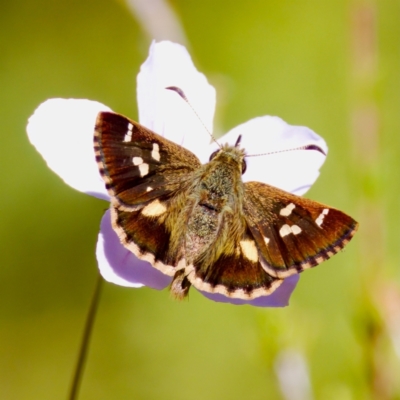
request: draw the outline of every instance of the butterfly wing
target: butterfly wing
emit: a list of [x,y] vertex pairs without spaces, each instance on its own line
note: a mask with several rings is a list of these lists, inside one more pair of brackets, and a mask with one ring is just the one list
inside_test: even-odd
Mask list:
[[351,239],[358,227],[358,223],[343,212],[311,200],[300,197],[259,182],[247,182],[245,186],[244,212],[247,223],[256,244],[261,263],[264,269],[271,275],[278,278],[285,278],[289,276],[315,266],[328,259],[342,249]]
[[219,293],[231,298],[250,300],[262,296],[269,295],[277,289],[283,281],[282,280],[272,276],[264,270],[259,260],[258,254],[252,238],[251,233],[248,231],[243,234],[240,240],[235,243],[234,252],[230,254],[223,254],[211,265],[205,263],[200,260],[186,268],[185,273],[191,284],[199,290],[211,293]]
[[114,206],[127,211],[136,210],[142,207],[148,202],[176,191],[180,186],[182,179],[200,166],[200,162],[194,154],[133,121],[121,115],[110,112],[100,112],[97,118],[94,137],[94,145],[96,158],[100,172],[105,182]]
[[200,162],[191,152],[162,137],[137,123],[121,115],[110,112],[100,112],[97,118],[94,137],[95,154],[99,169],[111,197],[111,215],[113,227],[120,239],[122,244],[140,258],[149,262],[164,273],[173,276],[181,258],[176,247],[171,246],[171,231],[168,227],[165,220],[170,210],[171,198],[183,198],[185,194],[185,189],[193,172],[201,166]]

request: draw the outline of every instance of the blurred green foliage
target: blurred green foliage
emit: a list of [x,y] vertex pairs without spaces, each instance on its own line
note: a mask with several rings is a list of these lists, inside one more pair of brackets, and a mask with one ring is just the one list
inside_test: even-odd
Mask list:
[[[400,399],[400,349],[400,310],[399,181],[400,75],[400,4],[393,0],[363,0],[252,1],[170,0],[170,4],[183,27],[197,68],[205,73],[218,92],[217,132],[222,132],[253,117],[266,114],[278,115],[291,124],[310,126],[327,140],[330,152],[320,178],[307,196],[348,212],[360,222],[360,231],[346,250],[318,268],[304,274],[286,309],[260,309],[211,302],[193,290],[189,302],[174,302],[166,291],[160,292],[146,288],[136,290],[105,284],[79,399],[284,399],[276,373],[278,356],[289,349],[303,356],[309,372],[311,399]],[[0,256],[0,398],[5,399],[59,399],[67,395],[97,271],[94,249],[101,217],[108,204],[70,189],[50,170],[29,143],[25,131],[27,119],[41,102],[50,97],[85,98],[101,101],[117,111],[136,118],[135,77],[147,54],[151,39],[123,1],[91,0],[3,0],[1,5],[0,104],[2,119],[0,158],[3,191],[0,200]]]

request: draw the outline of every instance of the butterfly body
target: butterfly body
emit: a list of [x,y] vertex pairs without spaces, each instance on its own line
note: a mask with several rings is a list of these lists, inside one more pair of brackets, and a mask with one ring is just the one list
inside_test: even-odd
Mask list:
[[282,282],[284,278],[320,263],[339,251],[351,239],[357,228],[357,223],[344,213],[316,202],[299,197],[259,182],[242,182],[242,174],[246,167],[244,150],[237,146],[223,146],[213,154],[207,164],[202,165],[193,153],[120,115],[106,112],[98,114],[95,132],[95,151],[99,169],[111,196],[112,224],[123,245],[140,258],[149,262],[160,271],[173,277],[171,291],[178,298],[186,297],[191,284],[200,290],[212,293],[220,293],[233,298],[251,299],[272,293]]

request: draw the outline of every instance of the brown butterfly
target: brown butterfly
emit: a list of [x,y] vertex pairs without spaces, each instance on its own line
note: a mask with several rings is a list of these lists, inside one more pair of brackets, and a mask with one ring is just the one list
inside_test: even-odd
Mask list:
[[187,295],[191,285],[202,291],[222,294],[229,297],[248,300],[271,294],[279,287],[283,279],[319,264],[341,250],[351,239],[358,227],[357,222],[343,212],[311,200],[300,197],[260,182],[243,182],[241,177],[246,168],[245,151],[239,147],[240,138],[235,146],[224,145],[212,154],[209,163],[202,165],[196,156],[188,150],[166,139],[137,123],[121,115],[110,112],[100,112],[97,118],[94,139],[94,147],[99,169],[111,197],[111,212],[112,224],[123,245],[141,259],[147,261],[163,273],[172,276],[171,293],[179,299]]

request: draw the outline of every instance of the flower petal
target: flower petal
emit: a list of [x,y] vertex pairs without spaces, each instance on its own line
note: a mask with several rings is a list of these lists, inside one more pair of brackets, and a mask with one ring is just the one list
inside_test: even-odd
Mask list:
[[[325,160],[326,156],[317,150],[296,150],[270,154],[277,151],[290,150],[308,145],[316,145],[327,154],[327,145],[323,139],[308,128],[300,126],[291,126],[278,117],[265,116],[256,118],[238,126],[219,139],[219,143],[235,144],[239,135],[242,135],[240,146],[245,149],[247,155],[259,155],[252,157],[246,157],[247,170],[243,176],[243,181],[260,181],[298,195],[304,194],[311,186],[319,175],[319,169]],[[210,153],[217,148],[214,144],[209,152]]]
[[31,142],[46,161],[49,167],[63,179],[70,186],[82,192],[104,199],[110,199],[101,176],[100,176],[93,149],[93,137],[96,118],[99,111],[112,111],[108,107],[98,102],[81,99],[58,99],[47,100],[38,107],[28,121],[27,132]]
[[[168,41],[157,43],[153,42],[150,48],[149,56],[142,66],[137,79],[137,92],[139,111],[139,122],[150,129],[201,156],[203,149],[210,143],[210,138],[203,124],[207,127],[208,131],[212,133],[212,125],[215,107],[216,97],[215,89],[208,83],[206,77],[197,71],[185,47]],[[190,106],[176,91],[165,89],[171,86],[180,88],[190,103]]]
[[139,259],[121,244],[119,239],[112,227],[109,209],[104,215],[101,222],[101,226],[96,249],[96,255],[100,272],[105,280],[118,285],[139,288],[137,287],[148,286],[157,289],[162,289],[169,285],[171,277],[163,274],[148,263]]
[[221,294],[212,294],[204,292],[201,292],[204,296],[212,300],[217,302],[221,302],[230,303],[236,305],[246,305],[244,304],[260,307],[286,307],[289,303],[289,299],[299,280],[299,275],[294,275],[285,279],[275,292],[268,296],[264,296],[257,298],[253,300],[248,300],[232,299],[225,296]]

